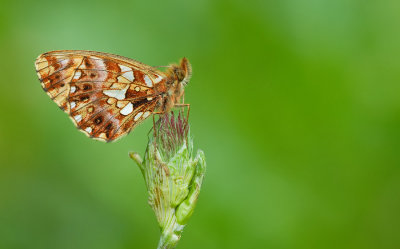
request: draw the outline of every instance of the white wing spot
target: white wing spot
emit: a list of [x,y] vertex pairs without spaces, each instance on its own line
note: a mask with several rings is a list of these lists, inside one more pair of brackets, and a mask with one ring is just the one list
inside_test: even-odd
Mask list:
[[133,110],[133,105],[131,102],[129,103],[122,109],[120,111],[121,114],[126,116],[126,115],[130,114]]
[[108,96],[110,97],[117,98],[115,99],[121,100],[125,99],[125,95],[127,90],[128,90],[129,86],[128,84],[124,89],[112,90],[104,90],[103,93]]
[[80,122],[82,120],[82,116],[80,115],[76,115],[75,117],[74,115],[74,120],[75,118],[76,122]]
[[92,132],[92,128],[91,127],[87,127],[85,130],[86,132],[91,133]]
[[159,83],[163,78],[159,75],[157,75],[157,77],[154,82],[157,83]]
[[71,109],[75,108],[76,107],[76,103],[74,102],[70,102]]
[[136,114],[134,118],[134,121],[136,121],[141,118],[141,117],[143,114],[143,112],[140,112]]
[[76,91],[76,87],[75,86],[71,86],[70,93],[74,93]]
[[130,81],[133,82],[135,78],[133,74],[133,71],[129,71],[124,73],[121,75]]
[[74,76],[73,79],[79,79],[81,76],[81,71],[76,71]]
[[147,110],[143,115],[143,117],[144,119],[148,117],[150,114],[149,110],[148,112]]
[[150,101],[154,98],[152,97],[147,97],[147,100]]
[[129,67],[119,64],[119,66],[121,70],[121,72],[131,71],[133,70]]
[[147,86],[152,87],[153,85],[151,79],[146,75],[144,75],[144,79]]
[[138,86],[137,86],[133,89],[138,92],[140,91],[140,87]]

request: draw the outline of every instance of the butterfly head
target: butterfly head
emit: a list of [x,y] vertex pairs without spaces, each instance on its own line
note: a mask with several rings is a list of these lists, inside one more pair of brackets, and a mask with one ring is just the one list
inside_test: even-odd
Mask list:
[[186,86],[188,83],[190,79],[192,71],[191,66],[189,62],[186,58],[182,58],[180,64],[178,65],[172,65],[171,69],[170,69],[172,74],[177,82],[181,84],[182,86]]

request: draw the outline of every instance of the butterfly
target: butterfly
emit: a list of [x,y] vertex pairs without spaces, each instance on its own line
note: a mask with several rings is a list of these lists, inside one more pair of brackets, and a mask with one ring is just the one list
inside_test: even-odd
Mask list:
[[49,52],[39,55],[35,62],[36,71],[43,89],[57,105],[69,115],[75,125],[89,137],[103,141],[114,141],[129,133],[135,126],[153,114],[169,112],[172,107],[181,105],[180,100],[184,92],[184,88],[190,80],[192,70],[189,61],[184,57],[179,64],[171,64],[165,72],[132,59],[117,55],[101,52],[78,50],[61,50]]

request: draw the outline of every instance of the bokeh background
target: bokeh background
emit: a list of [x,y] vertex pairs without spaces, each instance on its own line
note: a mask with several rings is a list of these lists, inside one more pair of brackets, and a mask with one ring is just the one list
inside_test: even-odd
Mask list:
[[151,120],[147,121],[128,136],[115,143],[107,144],[91,140],[76,130],[69,118],[44,93],[38,81],[33,64],[36,57],[43,52],[62,49],[84,49],[108,52],[130,57],[151,65],[166,65],[186,55],[193,65],[193,77],[187,88],[185,101],[192,104],[190,121],[196,147],[205,150],[208,170],[196,210],[184,232],[178,248],[302,248],[379,249],[400,248],[400,2],[393,0],[279,0],[121,1],[62,1],[38,0],[34,1],[2,1],[0,11],[0,69],[1,73],[0,112],[0,249],[107,249],[156,248],[160,233],[154,216],[148,204],[145,185],[138,168],[128,157],[128,151],[144,152]]

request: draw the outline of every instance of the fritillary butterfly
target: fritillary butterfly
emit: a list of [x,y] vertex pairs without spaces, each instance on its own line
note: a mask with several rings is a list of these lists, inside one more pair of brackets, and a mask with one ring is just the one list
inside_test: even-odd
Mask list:
[[191,66],[187,59],[183,58],[179,65],[171,64],[165,72],[132,59],[112,54],[100,52],[76,50],[62,50],[43,53],[35,61],[36,70],[42,86],[45,91],[56,104],[70,116],[74,124],[89,137],[103,141],[113,141],[127,134],[138,124],[154,113],[164,113],[170,111],[172,107],[178,105],[184,92],[184,87],[188,82],[191,76]]

